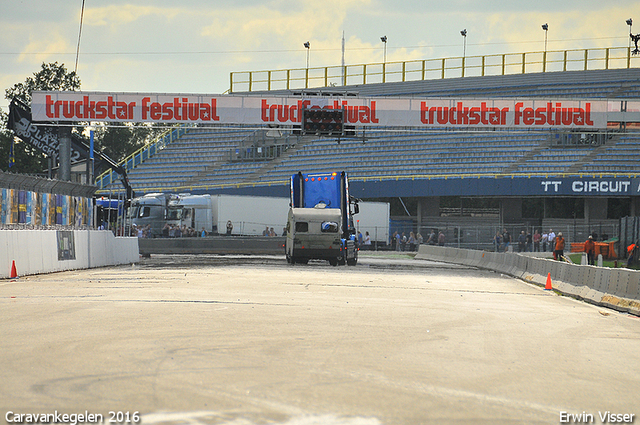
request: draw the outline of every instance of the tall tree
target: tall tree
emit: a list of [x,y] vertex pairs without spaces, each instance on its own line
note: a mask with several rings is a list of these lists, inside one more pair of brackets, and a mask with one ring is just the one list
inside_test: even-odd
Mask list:
[[[47,64],[42,62],[41,69],[25,79],[24,83],[18,83],[5,90],[5,98],[9,100],[17,98],[27,105],[31,105],[32,98],[31,93],[35,90],[76,90],[80,88],[80,80],[75,72],[69,72],[64,65],[55,62]],[[0,113],[0,169],[18,173],[41,174],[47,167],[46,156],[28,144],[14,139],[13,134],[7,127],[8,116],[4,113]],[[9,152],[14,141],[13,149],[15,162],[9,169]]]
[[56,91],[71,91],[80,89],[81,82],[76,73],[67,71],[65,65],[55,62],[50,64],[42,63],[40,71],[26,78],[25,82],[16,84],[12,87],[5,90],[5,98],[9,100],[17,97],[30,107],[32,98],[31,94],[33,90]]

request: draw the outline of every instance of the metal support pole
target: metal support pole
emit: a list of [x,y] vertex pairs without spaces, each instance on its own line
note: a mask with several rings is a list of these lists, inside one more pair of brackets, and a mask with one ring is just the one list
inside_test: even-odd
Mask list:
[[59,179],[63,181],[71,181],[71,127],[58,127],[59,137],[60,142],[59,145]]

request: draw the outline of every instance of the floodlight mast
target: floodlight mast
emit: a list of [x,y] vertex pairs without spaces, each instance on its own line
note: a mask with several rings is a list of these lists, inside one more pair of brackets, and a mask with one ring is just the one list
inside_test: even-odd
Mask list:
[[542,25],[542,29],[544,30],[545,34],[544,46],[543,61],[543,72],[547,71],[546,70],[546,66],[547,46],[548,27],[548,23],[546,23]]
[[460,33],[463,37],[463,50],[462,67],[461,76],[464,77],[465,69],[466,49],[466,47],[467,29],[463,29]]
[[310,43],[309,41],[305,41],[307,42],[303,43],[304,47],[307,49],[306,62],[306,67],[308,71],[309,65],[309,57],[310,47]]

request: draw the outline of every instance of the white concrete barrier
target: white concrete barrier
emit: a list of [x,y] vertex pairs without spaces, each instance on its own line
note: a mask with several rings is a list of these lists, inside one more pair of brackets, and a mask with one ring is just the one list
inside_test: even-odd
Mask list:
[[640,316],[640,271],[625,269],[612,269],[593,266],[572,264],[543,258],[539,258],[511,253],[501,253],[465,250],[448,247],[444,248],[435,246],[421,245],[415,259],[430,259],[472,266],[492,270],[517,277],[544,286],[550,273],[553,289],[565,294],[599,305],[608,307]]
[[73,255],[66,259],[59,257],[58,230],[46,230],[27,229],[23,230],[0,230],[0,278],[10,278],[12,261],[15,261],[18,276],[22,276],[68,270],[132,263],[139,261],[138,244],[138,239],[134,237],[116,238],[111,231],[89,230],[71,230],[73,237]]

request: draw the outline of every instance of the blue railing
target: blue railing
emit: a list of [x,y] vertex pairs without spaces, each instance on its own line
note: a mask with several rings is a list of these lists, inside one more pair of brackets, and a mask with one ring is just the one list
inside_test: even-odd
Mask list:
[[[170,143],[176,140],[185,134],[189,127],[186,125],[182,124],[171,128],[164,132],[155,139],[145,145],[119,163],[124,167],[127,172],[131,171],[143,162],[150,158],[163,149]],[[110,169],[96,177],[96,185],[99,191],[105,188],[119,179],[119,174],[112,169]]]

